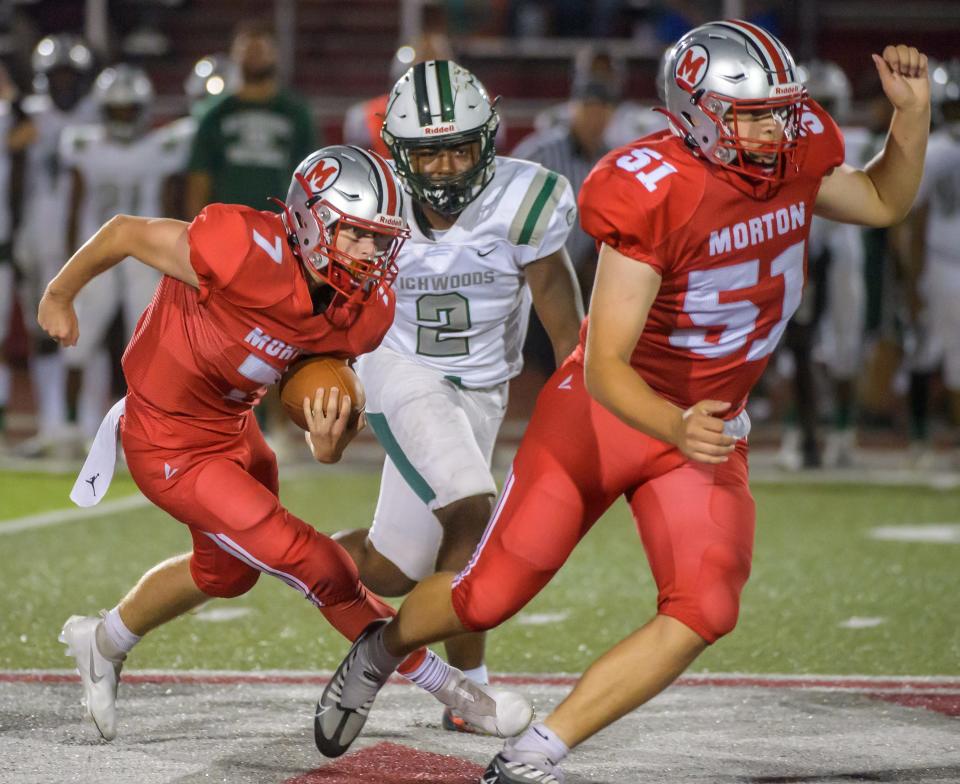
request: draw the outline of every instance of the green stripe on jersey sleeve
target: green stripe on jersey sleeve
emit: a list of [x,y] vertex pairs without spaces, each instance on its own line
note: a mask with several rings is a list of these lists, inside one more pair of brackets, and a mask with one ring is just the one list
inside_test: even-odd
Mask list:
[[539,167],[522,201],[519,209],[510,227],[508,237],[513,244],[537,246],[541,241],[562,195],[566,180],[555,172]]

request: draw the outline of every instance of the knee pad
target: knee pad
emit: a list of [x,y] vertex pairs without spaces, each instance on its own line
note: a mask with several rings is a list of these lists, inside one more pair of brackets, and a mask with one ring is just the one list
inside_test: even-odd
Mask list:
[[523,575],[530,579],[509,579],[502,573],[498,576],[491,572],[475,571],[455,578],[451,599],[454,610],[465,627],[470,631],[479,632],[495,628],[513,616],[529,602],[549,580],[553,573],[525,572],[521,568],[511,569],[509,563],[507,567],[517,575]]
[[190,568],[191,575],[198,589],[209,596],[219,598],[232,598],[245,594],[255,585],[259,578],[260,572],[239,561],[236,562],[236,567],[231,569],[219,569],[216,574],[201,573],[195,566],[195,559],[191,557]]
[[465,587],[465,583],[459,583],[452,592],[452,604],[457,615],[464,627],[472,632],[483,632],[496,627],[508,618],[511,614],[501,611],[502,604],[487,600],[482,589],[471,592],[469,587]]
[[677,586],[676,596],[661,597],[660,612],[682,622],[711,644],[734,630],[738,619],[741,592],[750,574],[750,555],[729,544],[714,544],[705,551],[701,561],[700,572],[696,585],[692,590]]

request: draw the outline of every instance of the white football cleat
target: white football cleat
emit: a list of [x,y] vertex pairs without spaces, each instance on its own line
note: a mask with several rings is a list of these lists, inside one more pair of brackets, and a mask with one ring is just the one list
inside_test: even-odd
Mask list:
[[67,655],[74,657],[84,692],[83,704],[88,718],[92,721],[103,738],[110,742],[116,735],[116,696],[123,659],[115,661],[106,657],[99,651],[96,641],[96,631],[103,618],[74,615],[67,620],[59,636],[59,641],[67,646]]
[[458,669],[451,667],[446,683],[433,695],[450,709],[469,729],[459,731],[472,731],[507,739],[524,731],[533,719],[534,711],[529,701],[519,693],[480,684],[467,677]]
[[380,619],[370,624],[355,641],[323,691],[316,707],[314,726],[315,743],[319,751],[327,757],[337,757],[346,752],[363,728],[378,692],[388,680],[391,673],[379,673],[371,663],[368,648],[377,632],[387,623],[387,619]]

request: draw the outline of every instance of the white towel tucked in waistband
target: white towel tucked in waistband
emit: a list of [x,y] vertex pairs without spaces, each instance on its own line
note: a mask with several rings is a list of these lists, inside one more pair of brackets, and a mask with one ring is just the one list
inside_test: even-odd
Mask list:
[[746,408],[737,416],[724,422],[723,433],[738,440],[745,439],[748,435],[751,429],[751,421],[747,413]]
[[118,428],[120,416],[125,412],[125,397],[114,404],[102,421],[88,455],[70,494],[70,499],[79,507],[88,507],[98,504],[105,495],[113,477],[116,461]]

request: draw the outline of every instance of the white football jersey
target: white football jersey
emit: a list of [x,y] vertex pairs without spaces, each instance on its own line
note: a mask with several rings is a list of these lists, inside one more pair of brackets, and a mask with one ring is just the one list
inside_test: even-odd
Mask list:
[[62,136],[61,159],[65,168],[77,170],[83,178],[84,192],[78,228],[78,242],[84,242],[112,217],[118,214],[141,216],[163,216],[162,196],[164,183],[170,175],[185,169],[189,152],[189,143],[184,143],[180,135],[172,133],[164,126],[128,143],[109,137],[103,124],[67,127]]
[[[12,218],[10,206],[10,187],[11,159],[9,154],[2,154],[0,158],[0,243],[10,242],[12,229]],[[0,101],[0,138],[7,139],[13,126],[14,120],[10,104],[6,101]],[[0,334],[5,334],[4,330],[5,324],[0,327]]]
[[69,206],[69,176],[60,159],[61,136],[66,127],[80,123],[94,122],[96,115],[96,106],[89,96],[83,99],[69,112],[61,111],[47,95],[33,95],[25,98],[23,109],[36,128],[37,138],[26,151],[24,190],[25,213],[23,232],[40,235],[39,241],[61,259],[64,251],[57,245],[62,242]]
[[395,319],[382,344],[410,357],[469,389],[495,386],[517,375],[522,367],[522,348],[526,334],[531,298],[525,283],[524,266],[562,249],[577,215],[575,196],[565,178],[535,163],[497,156],[494,179],[464,211],[450,229],[426,236],[415,217],[412,198],[407,197],[404,210],[412,235],[399,253]]
[[917,205],[925,203],[929,206],[926,231],[927,256],[932,261],[960,265],[960,127],[941,128],[931,134],[927,149],[924,174],[916,201]]

